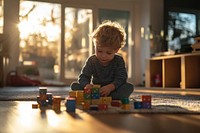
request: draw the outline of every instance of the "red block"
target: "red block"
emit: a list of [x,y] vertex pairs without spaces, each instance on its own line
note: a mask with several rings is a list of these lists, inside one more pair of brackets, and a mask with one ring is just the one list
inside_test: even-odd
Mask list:
[[40,102],[42,100],[47,100],[47,95],[45,94],[40,94],[39,97]]
[[108,108],[108,104],[99,104],[98,106],[99,110],[107,110]]
[[121,105],[121,100],[112,100],[111,102],[111,106],[120,107]]
[[142,95],[142,102],[151,102],[151,95]]
[[84,93],[87,94],[91,94],[92,90],[93,89],[85,87],[84,89]]

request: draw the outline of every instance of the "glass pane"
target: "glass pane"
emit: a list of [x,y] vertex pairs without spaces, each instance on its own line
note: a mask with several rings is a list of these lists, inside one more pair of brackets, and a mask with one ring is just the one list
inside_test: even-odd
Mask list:
[[24,64],[35,64],[37,65],[39,69],[40,75],[43,79],[51,79],[55,80],[58,79],[59,75],[59,58],[60,52],[58,48],[59,48],[60,44],[60,33],[61,11],[61,6],[58,4],[45,3],[41,2],[21,1],[20,4],[20,21],[19,25],[20,37],[20,62]]
[[3,33],[3,24],[4,18],[3,20],[4,16],[3,18],[4,13],[3,12],[4,8],[3,4],[4,0],[0,0],[0,33]]
[[120,49],[118,53],[121,54],[125,61],[126,67],[128,71],[128,36],[129,38],[128,31],[128,26],[129,16],[129,12],[127,11],[110,10],[106,9],[100,9],[99,12],[99,19],[101,24],[104,20],[108,20],[115,21],[122,25],[124,28],[127,35],[126,42],[125,46],[121,49]]
[[195,41],[193,37],[196,35],[197,31],[197,15],[193,13],[179,12],[170,12],[172,11],[168,12],[168,19],[169,17],[168,24],[168,50],[171,50],[177,53],[181,53],[190,52],[192,51],[191,45],[195,43]]
[[90,50],[92,46],[91,38],[90,40],[88,34],[92,32],[92,10],[90,9],[70,8],[66,7],[68,8],[65,8],[65,78],[72,79],[77,77],[81,70],[83,65],[84,65],[85,61],[88,57],[90,54]]

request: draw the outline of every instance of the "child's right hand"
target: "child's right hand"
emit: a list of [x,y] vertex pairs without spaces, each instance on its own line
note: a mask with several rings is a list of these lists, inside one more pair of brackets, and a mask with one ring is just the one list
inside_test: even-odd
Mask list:
[[115,91],[115,87],[114,84],[110,84],[106,85],[100,88],[100,94],[103,96],[108,96],[114,89]]

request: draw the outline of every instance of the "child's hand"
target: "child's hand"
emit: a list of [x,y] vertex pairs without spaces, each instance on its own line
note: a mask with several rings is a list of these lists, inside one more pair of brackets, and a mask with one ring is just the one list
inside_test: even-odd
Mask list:
[[108,96],[115,88],[116,87],[112,84],[109,84],[100,88],[100,94],[103,96]]

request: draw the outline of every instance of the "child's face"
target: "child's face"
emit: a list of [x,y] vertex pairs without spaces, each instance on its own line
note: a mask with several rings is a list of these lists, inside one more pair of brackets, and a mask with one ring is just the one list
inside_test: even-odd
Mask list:
[[107,47],[96,45],[95,49],[95,53],[97,57],[97,58],[102,65],[108,65],[110,61],[114,58],[116,52],[117,54],[118,50],[115,50],[111,47]]

